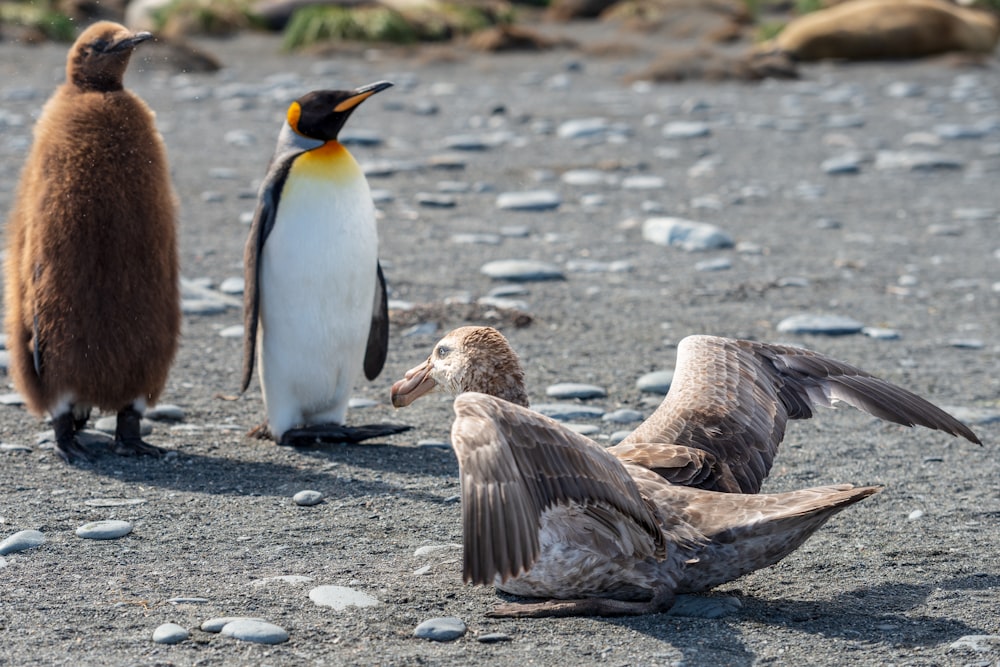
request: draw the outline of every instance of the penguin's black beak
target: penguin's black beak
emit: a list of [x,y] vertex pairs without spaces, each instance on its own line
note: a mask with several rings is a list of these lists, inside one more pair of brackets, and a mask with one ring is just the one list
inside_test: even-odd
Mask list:
[[133,49],[139,44],[148,40],[153,39],[154,35],[149,32],[144,31],[136,33],[113,44],[107,50],[107,52],[119,52]]
[[386,81],[380,81],[360,87],[353,91],[351,96],[341,101],[334,109],[335,112],[343,112],[352,110],[369,97],[394,85],[390,82]]

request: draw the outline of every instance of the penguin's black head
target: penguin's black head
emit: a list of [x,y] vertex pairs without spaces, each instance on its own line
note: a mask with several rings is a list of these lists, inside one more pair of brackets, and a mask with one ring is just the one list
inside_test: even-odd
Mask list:
[[292,129],[298,134],[306,137],[323,141],[336,140],[339,132],[353,111],[365,100],[372,95],[393,86],[391,82],[383,81],[363,86],[353,91],[331,90],[313,91],[301,97],[290,105],[287,115],[287,120]]
[[121,89],[123,77],[133,50],[140,43],[154,37],[150,32],[133,33],[122,25],[107,21],[101,21],[87,28],[75,42],[69,53],[67,65],[67,78],[83,90],[111,91]]

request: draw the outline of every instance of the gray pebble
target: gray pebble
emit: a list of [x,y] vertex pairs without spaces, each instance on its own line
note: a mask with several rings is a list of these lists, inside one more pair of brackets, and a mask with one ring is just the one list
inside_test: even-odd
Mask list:
[[725,232],[715,225],[672,217],[657,217],[648,219],[643,223],[642,232],[643,239],[658,245],[679,247],[686,251],[702,251],[712,249],[730,248],[734,245],[733,239]]
[[876,327],[863,327],[861,331],[862,334],[871,338],[882,340],[897,340],[901,338],[901,336],[899,332],[893,329]]
[[395,200],[395,196],[390,190],[384,189],[372,189],[371,192],[373,202],[377,205],[390,203]]
[[427,336],[432,336],[436,334],[438,330],[438,326],[436,322],[423,322],[412,326],[402,332],[402,337]]
[[240,325],[233,325],[219,330],[219,336],[224,338],[239,339],[243,338],[245,330],[243,325],[239,324]]
[[476,300],[476,303],[482,306],[504,310],[516,310],[526,312],[530,310],[529,303],[523,300],[489,296],[483,296]]
[[961,169],[965,164],[959,157],[931,151],[908,150],[906,151],[880,151],[876,152],[875,168],[881,170],[897,170],[920,171],[944,169]]
[[884,91],[887,96],[897,98],[908,98],[917,97],[923,94],[924,88],[919,84],[908,82],[898,81],[887,85]]
[[323,494],[321,492],[313,490],[303,490],[294,494],[293,499],[292,497],[294,503],[300,506],[313,506],[321,502],[323,498]]
[[470,189],[469,183],[462,181],[449,180],[447,181],[439,181],[437,184],[437,191],[444,193],[459,194],[468,192]]
[[826,118],[825,125],[830,128],[840,129],[851,128],[857,128],[865,126],[865,118],[858,114],[832,114]]
[[606,119],[598,117],[565,121],[558,126],[556,133],[559,138],[568,139],[577,139],[603,136],[609,130],[610,124]]
[[228,305],[216,300],[199,298],[197,299],[182,299],[181,304],[182,313],[188,315],[213,315],[223,313],[228,309]]
[[45,538],[44,534],[37,530],[21,530],[5,538],[0,544],[0,556],[8,554],[22,551],[40,546],[45,543]]
[[447,194],[439,194],[433,193],[421,192],[416,194],[416,201],[421,206],[432,208],[452,208],[456,206],[456,198]]
[[287,631],[276,625],[263,621],[243,619],[227,623],[221,630],[222,635],[245,641],[266,644],[278,644],[288,641],[289,637]]
[[623,440],[630,435],[632,431],[628,430],[621,430],[613,432],[609,437],[608,440],[608,445],[613,445],[617,444]]
[[367,607],[379,605],[378,599],[366,593],[342,586],[325,585],[313,588],[309,593],[309,598],[318,606],[330,607],[337,611],[341,611],[349,607]]
[[444,449],[452,449],[450,442],[432,439],[425,439],[423,440],[419,440],[416,444],[418,447]]
[[544,262],[532,260],[518,260],[499,260],[486,263],[480,269],[481,273],[495,280],[516,281],[534,281],[561,280],[565,279],[563,272],[555,265]]
[[918,509],[911,511],[906,518],[910,521],[918,520],[924,516],[924,511],[920,509]]
[[981,349],[985,346],[984,341],[977,339],[967,338],[969,339],[952,339],[947,343],[952,347],[963,349],[972,349],[976,350]]
[[0,405],[15,406],[24,405],[24,399],[22,395],[16,392],[10,392],[8,393],[0,394]]
[[152,637],[153,642],[161,644],[176,644],[184,641],[188,639],[190,635],[189,631],[185,628],[175,623],[163,623],[154,630]]
[[700,261],[695,264],[695,270],[703,272],[711,272],[728,270],[732,268],[732,262],[729,258],[721,257],[715,259]]
[[225,294],[234,295],[242,295],[245,287],[245,278],[238,276],[232,276],[223,280],[219,287],[219,291]]
[[452,641],[461,637],[466,633],[467,629],[465,624],[461,619],[454,617],[440,617],[426,620],[420,623],[414,630],[414,636],[418,638],[427,639],[434,641]]
[[[94,424],[94,429],[112,435],[116,434],[117,422],[117,416],[111,415],[98,419]],[[147,436],[153,432],[153,424],[150,420],[143,418],[140,423],[140,435]]]
[[379,401],[365,397],[351,397],[348,402],[348,407],[351,409],[362,409],[374,407],[380,405]]
[[546,404],[538,404],[533,406],[534,410],[540,413],[558,421],[569,421],[579,419],[600,419],[605,414],[605,410],[599,407],[582,405],[569,403],[550,403]]
[[148,408],[144,416],[150,420],[155,421],[172,421],[176,422],[183,421],[186,415],[183,408],[172,404],[161,404]]
[[965,221],[991,221],[996,219],[997,213],[996,209],[984,208],[959,208],[952,211],[952,218],[956,220]]
[[851,318],[843,316],[831,315],[800,314],[786,318],[777,325],[777,331],[784,333],[831,335],[842,335],[855,334],[861,332],[863,324]]
[[603,398],[607,396],[606,390],[599,386],[588,384],[587,383],[557,383],[549,386],[546,390],[546,395],[550,397],[562,400],[575,399]]
[[983,138],[988,132],[988,128],[976,126],[971,126],[947,123],[949,124],[940,124],[934,127],[933,132],[943,139],[948,140],[975,139]]
[[638,411],[630,409],[617,409],[602,416],[602,421],[618,424],[639,422],[644,419],[644,415]]
[[492,633],[487,633],[480,635],[476,638],[479,643],[495,643],[511,641],[512,637],[506,633],[498,632],[494,632]]
[[587,187],[594,187],[606,185],[613,185],[616,180],[614,176],[597,169],[573,169],[563,173],[561,178],[562,182],[572,186]]
[[853,153],[846,154],[829,158],[823,161],[821,167],[825,173],[832,175],[849,174],[855,174],[860,172],[861,166],[861,156]]
[[483,151],[488,150],[491,146],[484,138],[473,135],[453,135],[445,138],[444,143],[445,147],[450,150],[465,151]]
[[592,437],[600,433],[601,429],[599,426],[592,424],[584,424],[580,423],[564,422],[563,425],[568,429],[574,432],[588,437]]
[[671,369],[670,370],[656,371],[645,374],[638,379],[635,386],[642,392],[664,395],[669,391],[673,378],[674,373]]
[[0,443],[0,452],[30,452],[33,450],[31,448],[25,445],[14,443]]
[[711,134],[710,128],[706,123],[694,121],[673,121],[665,125],[663,129],[663,136],[669,139],[686,139],[704,137]]
[[457,233],[450,236],[451,243],[462,244],[497,245],[501,244],[502,238],[499,234],[485,233]]
[[542,211],[553,210],[561,206],[561,198],[558,193],[547,190],[534,190],[532,191],[508,192],[501,193],[496,200],[496,207],[503,210],[524,211]]
[[132,524],[126,521],[118,520],[103,520],[84,524],[76,529],[76,535],[81,538],[86,539],[103,540],[116,539],[124,536],[132,532],[133,528]]
[[622,180],[621,185],[623,189],[635,190],[648,189],[663,189],[666,185],[666,180],[662,177],[650,175],[633,175]]
[[200,629],[205,632],[212,633],[220,633],[224,626],[231,622],[246,620],[263,622],[265,619],[254,617],[230,616],[225,617],[218,617],[206,620],[201,624]]

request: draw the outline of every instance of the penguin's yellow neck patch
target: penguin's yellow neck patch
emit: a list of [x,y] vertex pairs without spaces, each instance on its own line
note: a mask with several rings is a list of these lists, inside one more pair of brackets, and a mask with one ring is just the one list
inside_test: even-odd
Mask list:
[[302,175],[326,179],[340,180],[355,177],[361,173],[360,167],[350,153],[341,143],[331,140],[316,148],[303,153],[296,159],[293,169]]

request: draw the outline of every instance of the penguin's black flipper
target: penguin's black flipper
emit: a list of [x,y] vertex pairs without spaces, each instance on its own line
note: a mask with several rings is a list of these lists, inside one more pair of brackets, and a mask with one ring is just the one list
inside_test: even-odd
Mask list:
[[281,190],[290,170],[291,160],[282,159],[273,161],[262,185],[258,204],[244,250],[244,336],[243,367],[240,392],[245,392],[251,381],[254,366],[260,303],[259,272],[259,264],[265,242],[275,223],[277,208],[275,204],[275,193]]
[[377,277],[378,281],[375,292],[375,299],[370,330],[368,338],[364,363],[364,370],[366,378],[370,381],[375,379],[380,373],[384,366],[387,356],[389,333],[389,319],[388,315],[386,282],[380,264],[377,264]]
[[336,424],[315,424],[309,426],[291,429],[285,432],[281,437],[277,444],[284,446],[307,447],[319,444],[353,444],[376,438],[385,437],[410,430],[413,426],[398,424],[377,424],[363,425],[354,427]]

